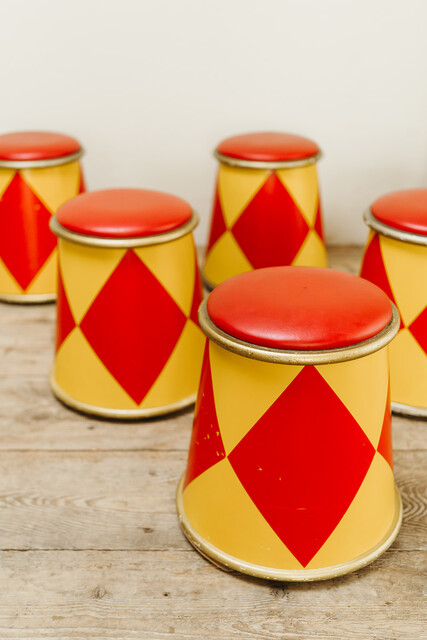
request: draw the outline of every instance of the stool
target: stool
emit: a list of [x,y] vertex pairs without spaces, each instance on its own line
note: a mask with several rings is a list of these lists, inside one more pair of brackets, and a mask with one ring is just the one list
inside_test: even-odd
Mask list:
[[381,287],[398,308],[401,318],[400,330],[397,337],[390,346],[391,394],[393,412],[427,419],[427,189],[415,189],[391,193],[376,200],[365,215],[365,221],[371,229],[368,239],[361,270],[361,276]]
[[199,312],[200,325],[209,339],[205,351],[186,472],[177,489],[177,507],[183,531],[195,548],[218,566],[266,579],[286,581],[322,580],[353,571],[373,561],[393,542],[401,523],[401,503],[393,478],[387,345],[398,331],[400,316],[382,290],[356,276],[332,270],[308,267],[275,267],[242,274],[219,285],[202,305]]
[[5,302],[26,303],[41,303],[55,300],[57,287],[57,262],[56,239],[49,229],[50,218],[60,205],[85,190],[79,158],[84,153],[78,141],[68,136],[49,132],[21,132],[0,135],[0,300]]
[[316,166],[321,153],[317,144],[303,137],[284,133],[253,133],[229,138],[220,143],[214,154],[220,162],[213,208],[210,233],[203,274],[206,286],[211,289],[223,280],[240,273],[263,267],[290,265],[313,266],[327,266]]
[[64,204],[52,219],[51,228],[58,237],[59,268],[56,356],[51,376],[51,386],[55,395],[68,406],[87,413],[111,418],[130,419],[149,417],[176,411],[194,403],[199,379],[205,340],[197,321],[197,310],[202,298],[202,289],[192,231],[199,220],[189,205],[179,198],[164,193],[135,189],[116,189],[83,194]]

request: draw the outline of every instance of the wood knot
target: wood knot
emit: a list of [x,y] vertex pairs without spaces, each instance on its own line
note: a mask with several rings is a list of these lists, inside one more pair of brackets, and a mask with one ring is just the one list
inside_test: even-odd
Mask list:
[[94,598],[99,599],[103,598],[106,594],[106,590],[101,586],[97,586],[99,587],[95,588],[93,594]]

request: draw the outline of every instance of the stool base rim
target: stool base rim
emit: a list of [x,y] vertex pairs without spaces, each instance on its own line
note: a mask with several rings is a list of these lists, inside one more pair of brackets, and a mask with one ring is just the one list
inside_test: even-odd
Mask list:
[[185,474],[180,479],[176,495],[178,516],[181,529],[188,540],[199,553],[219,568],[227,572],[236,571],[259,579],[287,582],[299,582],[316,581],[334,578],[360,569],[371,563],[384,553],[393,542],[398,534],[402,521],[402,504],[399,492],[395,485],[395,513],[389,529],[383,538],[372,548],[363,554],[347,562],[323,568],[308,570],[294,570],[276,569],[255,564],[239,559],[228,554],[216,547],[200,535],[191,524],[184,510],[183,497],[183,486]]
[[394,402],[391,402],[391,408],[393,413],[404,416],[409,417],[418,418],[422,418],[427,419],[427,408],[418,407]]
[[194,404],[196,400],[197,394],[191,396],[177,402],[165,406],[131,410],[100,407],[79,401],[73,398],[61,389],[55,380],[54,375],[52,370],[49,380],[52,392],[59,401],[68,407],[76,411],[96,417],[127,421],[145,419],[164,415],[177,412],[186,408]]
[[44,304],[49,303],[56,302],[57,297],[57,293],[36,294],[30,295],[32,294],[8,294],[0,293],[0,302],[10,303],[15,304]]

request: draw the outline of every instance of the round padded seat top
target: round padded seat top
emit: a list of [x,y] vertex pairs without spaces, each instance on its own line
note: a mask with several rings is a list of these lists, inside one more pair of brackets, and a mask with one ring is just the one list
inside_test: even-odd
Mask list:
[[288,133],[270,132],[260,132],[234,136],[222,141],[218,146],[216,150],[219,154],[232,158],[249,161],[260,162],[283,162],[307,159],[317,155],[320,151],[318,145],[310,139],[300,136]]
[[56,216],[57,222],[66,229],[75,233],[93,237],[112,238],[132,238],[145,237],[164,233],[180,228],[192,218],[193,213],[189,204],[180,198],[161,192],[139,189],[110,189],[85,193],[69,200],[58,209]]
[[29,131],[25,132],[17,132],[0,135],[0,161],[36,161],[60,158],[77,153],[81,150],[81,144],[75,139],[66,135],[50,132]]
[[393,192],[379,198],[373,203],[370,209],[372,215],[375,219],[388,226],[405,232],[414,233],[427,236],[427,189],[412,189]]
[[371,282],[350,274],[325,268],[307,267],[270,267],[256,270],[235,276],[217,286],[210,295],[207,302],[207,313],[215,326],[230,336],[251,344],[282,350],[329,350],[353,345],[372,338],[385,329],[392,319],[392,305],[386,294]]

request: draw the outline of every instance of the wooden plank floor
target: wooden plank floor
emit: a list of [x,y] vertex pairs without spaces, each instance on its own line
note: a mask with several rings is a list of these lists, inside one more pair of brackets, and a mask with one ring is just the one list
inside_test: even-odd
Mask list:
[[[369,567],[336,580],[309,584],[276,584],[223,573],[199,556],[184,539],[176,522],[174,494],[179,477],[184,470],[193,414],[187,411],[173,418],[130,424],[93,420],[69,411],[52,398],[46,379],[52,362],[55,306],[23,307],[0,304],[0,639],[27,639],[45,638],[181,640],[357,639],[419,639],[425,632],[425,610],[423,598],[423,571],[426,567],[425,542],[425,516],[426,422],[393,417],[396,477],[404,502],[404,522],[398,539],[385,555]],[[355,272],[362,253],[358,247],[332,249],[330,265]]]

